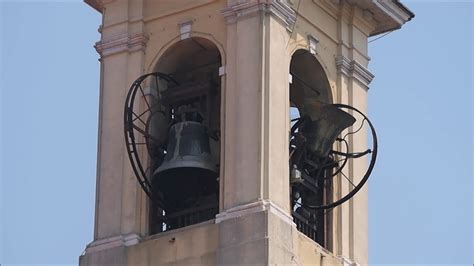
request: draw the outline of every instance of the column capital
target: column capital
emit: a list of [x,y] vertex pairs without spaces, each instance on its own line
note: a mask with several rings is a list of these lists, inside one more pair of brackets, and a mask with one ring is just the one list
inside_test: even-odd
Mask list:
[[351,78],[354,78],[360,82],[365,86],[368,87],[368,86],[375,76],[365,67],[361,64],[355,60],[352,60],[342,55],[336,57],[336,63],[337,71]]
[[295,25],[296,19],[296,11],[288,5],[286,1],[280,0],[269,0],[264,2],[256,1],[252,1],[241,3],[235,4],[227,7],[221,10],[221,14],[226,18],[227,23],[231,24],[236,22],[240,19],[250,16],[254,15],[260,12],[272,15],[285,25],[285,26],[290,32]]
[[136,34],[121,34],[110,38],[104,39],[96,43],[94,46],[96,50],[102,58],[114,54],[124,52],[144,51],[149,37],[142,33]]

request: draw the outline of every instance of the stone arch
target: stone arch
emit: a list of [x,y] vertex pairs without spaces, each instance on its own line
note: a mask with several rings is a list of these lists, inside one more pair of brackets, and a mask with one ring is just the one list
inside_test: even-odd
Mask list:
[[194,38],[204,39],[208,42],[211,42],[218,49],[221,56],[221,65],[225,67],[226,61],[226,55],[224,45],[217,40],[212,34],[202,32],[194,31],[190,31],[190,37],[185,39],[181,39],[181,35],[178,35],[171,39],[163,45],[152,59],[150,64],[147,68],[148,72],[152,72],[155,71],[159,61],[166,52],[171,48],[178,43],[187,39]]
[[292,77],[292,81],[290,85],[290,101],[293,107],[298,107],[299,111],[304,113],[308,103],[315,100],[327,103],[333,103],[333,96],[327,73],[322,65],[317,58],[308,51],[304,49],[297,49],[292,55],[290,63],[290,74]]
[[[176,84],[160,80],[150,84],[151,88],[156,94],[155,101],[159,101],[160,112],[167,115],[173,123],[184,125],[186,120],[201,124],[195,127],[204,128],[205,135],[199,135],[200,139],[187,139],[194,141],[202,140],[202,138],[208,138],[212,160],[206,158],[206,162],[210,165],[218,165],[212,171],[218,175],[221,168],[221,149],[221,116],[222,88],[224,81],[219,71],[224,61],[221,50],[215,42],[198,34],[194,33],[191,37],[183,39],[178,36],[162,47],[150,68],[151,72],[160,72],[171,76],[178,83]],[[201,215],[199,219],[193,219],[185,223],[178,221],[169,228],[173,229],[204,221],[210,217],[214,217],[219,208],[219,179],[208,175],[205,180],[201,194],[195,192],[192,197],[199,203],[195,206],[188,205],[184,203],[179,206],[185,206],[163,211],[155,206],[151,207],[150,216],[151,232],[156,233],[167,229],[160,227],[155,217],[166,215],[174,217],[175,213],[187,213],[193,217],[198,217],[192,212],[205,206],[210,206],[205,215]],[[156,120],[156,131],[152,131],[155,139],[164,138],[170,129],[160,131],[160,128],[167,128],[167,123]],[[180,174],[179,177],[188,176],[187,174]],[[175,167],[181,169],[189,166]]]
[[[317,111],[318,102],[329,104],[333,103],[333,97],[332,90],[325,67],[315,56],[305,49],[297,49],[292,55],[289,70],[291,77],[289,89],[290,117],[293,126],[300,117],[312,117]],[[308,217],[304,217],[303,213],[306,211],[295,203],[291,207],[293,216],[298,229],[315,241],[326,248],[332,249],[330,241],[332,232],[332,214],[326,215],[323,210],[307,212]],[[322,183],[318,183],[318,187],[322,190],[318,189],[317,196],[306,194],[306,197],[302,197],[298,200],[309,199],[318,202],[331,201],[332,190],[323,188]],[[290,198],[301,192],[298,188],[291,185],[292,190]],[[296,147],[295,139],[290,140],[290,150]],[[303,220],[309,217],[317,221],[309,224]],[[291,184],[292,172],[290,164],[290,184]],[[319,180],[316,182],[325,182]]]
[[[201,37],[201,35],[208,35],[194,33],[192,37],[182,40],[177,37],[171,41],[161,49],[159,55],[154,61],[152,72],[160,72],[171,75],[176,81],[182,85],[188,85],[192,86],[196,84],[211,82],[218,88],[217,95],[213,101],[212,105],[216,109],[209,110],[207,120],[208,126],[218,130],[220,125],[220,111],[222,88],[225,84],[224,80],[219,74],[219,69],[225,60],[221,53],[221,49],[215,42],[208,38]],[[168,89],[164,86],[160,86],[160,89]]]

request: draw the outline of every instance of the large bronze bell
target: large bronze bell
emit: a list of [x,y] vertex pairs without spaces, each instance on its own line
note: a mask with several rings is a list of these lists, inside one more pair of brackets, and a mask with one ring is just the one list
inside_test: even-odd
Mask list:
[[308,104],[306,113],[310,120],[306,123],[302,129],[302,131],[308,142],[308,148],[312,153],[321,158],[325,158],[331,149],[338,135],[345,129],[354,124],[355,118],[348,113],[330,104],[315,101],[310,104]]
[[177,122],[170,128],[169,133],[167,152],[163,162],[154,172],[154,183],[164,196],[166,202],[172,202],[172,209],[186,208],[196,203],[196,200],[210,194],[214,193],[217,185],[218,170],[211,156],[209,141],[209,137],[205,126],[198,122],[192,121]]

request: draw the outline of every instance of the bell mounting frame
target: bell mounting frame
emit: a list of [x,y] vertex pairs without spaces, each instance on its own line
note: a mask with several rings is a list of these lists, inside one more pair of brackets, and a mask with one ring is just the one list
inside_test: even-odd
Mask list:
[[[345,146],[346,153],[332,149],[330,152],[330,156],[335,157],[335,156],[342,157],[342,159],[338,159],[334,161],[337,165],[331,174],[322,177],[324,184],[331,184],[331,182],[327,182],[339,175],[346,179],[353,188],[347,194],[334,201],[317,205],[313,205],[303,204],[293,199],[294,204],[312,210],[327,210],[338,206],[346,202],[362,189],[362,188],[366,183],[372,172],[375,165],[378,151],[378,143],[376,131],[372,123],[366,115],[356,108],[352,106],[344,104],[332,104],[333,106],[342,110],[344,109],[356,113],[363,118],[356,130],[347,133],[341,138],[337,138],[335,143],[337,142],[342,144],[338,146]],[[344,173],[343,169],[347,164],[349,159],[356,159],[362,157],[368,154],[372,154],[366,170],[364,174],[356,186]],[[346,139],[346,137],[357,133],[361,130],[366,122],[370,130],[370,134],[372,139],[371,147],[365,151],[361,152],[349,152],[350,145]],[[302,116],[291,121],[296,123],[292,126],[290,140],[296,137],[296,132],[302,120]],[[327,166],[329,166],[322,164],[321,169]],[[290,142],[290,151],[292,148]]]
[[[149,156],[154,156],[152,151],[160,141],[154,138],[149,132],[149,128],[152,116],[161,112],[158,107],[159,104],[151,104],[146,95],[142,85],[147,78],[154,78],[156,85],[157,94],[159,98],[159,80],[179,85],[170,75],[158,72],[146,74],[141,76],[133,82],[128,92],[125,103],[124,112],[124,133],[127,153],[135,176],[140,185],[148,197],[161,205],[154,192],[151,182],[152,173],[150,173],[149,167],[145,167],[141,160],[138,147],[145,146]],[[330,209],[342,204],[347,201],[360,191],[367,181],[371,174],[375,164],[377,156],[378,148],[377,134],[373,125],[366,115],[356,108],[349,105],[341,104],[331,104],[337,108],[349,110],[358,114],[363,118],[359,128],[356,130],[345,134],[344,138],[338,138],[335,140],[346,147],[346,152],[331,150],[330,154],[344,158],[336,160],[342,164],[338,165],[332,174],[324,177],[325,180],[333,178],[339,174],[349,181],[352,186],[352,190],[342,197],[330,203],[319,205],[300,205],[305,208],[317,210],[326,209]],[[365,173],[356,186],[349,178],[342,171],[349,159],[356,159],[371,153],[371,158]],[[372,147],[363,152],[348,152],[349,144],[345,138],[350,135],[357,134],[366,122],[369,127],[372,138]],[[140,112],[136,112],[137,106],[135,106],[137,95],[141,95],[145,106],[144,110]],[[302,118],[292,120],[296,122],[291,131],[291,137],[295,137],[295,129]],[[145,142],[138,142],[137,138],[142,138]],[[144,119],[147,115],[148,119]]]
[[[133,171],[138,182],[148,197],[161,206],[161,202],[156,198],[156,194],[151,183],[152,174],[149,167],[145,167],[141,160],[138,147],[145,146],[147,152],[151,157],[153,154],[152,150],[161,142],[149,133],[151,118],[158,113],[163,113],[159,109],[159,104],[150,104],[149,95],[146,95],[142,85],[147,78],[153,78],[155,82],[158,98],[160,94],[159,85],[160,80],[170,83],[179,84],[169,75],[158,72],[153,72],[141,76],[133,82],[127,94],[124,109],[124,132],[126,148],[127,152]],[[140,112],[136,112],[137,106],[135,106],[137,95],[141,95],[145,106],[144,110]],[[143,138],[145,142],[138,142],[137,138]]]

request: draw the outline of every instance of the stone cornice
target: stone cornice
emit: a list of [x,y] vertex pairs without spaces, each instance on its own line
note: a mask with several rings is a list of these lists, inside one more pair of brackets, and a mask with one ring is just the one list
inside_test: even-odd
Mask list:
[[397,29],[407,22],[411,20],[414,16],[413,12],[412,12],[407,8],[398,0],[361,0],[352,2],[364,10],[367,10],[372,13],[375,27],[369,36],[373,36],[385,32]]
[[116,1],[114,0],[83,0],[84,2],[93,8],[100,13],[103,13],[104,7],[106,5],[110,3]]
[[402,25],[413,17],[413,13],[409,12],[409,10],[405,8],[402,8],[402,7],[398,1],[398,5],[396,1],[378,0],[372,0],[374,4],[384,11],[384,12],[397,22],[398,24]]
[[240,19],[246,17],[251,16],[259,12],[263,12],[271,15],[278,19],[285,25],[287,29],[291,30],[296,22],[296,13],[287,3],[280,0],[266,0],[268,1],[246,2],[237,4],[227,7],[221,11],[222,15],[226,18],[227,23],[235,23]]
[[350,13],[344,11],[344,9],[353,9],[349,6],[355,6],[361,9],[363,13],[361,17],[361,21],[365,20],[364,24],[373,24],[367,29],[373,28],[368,36],[374,36],[389,31],[398,29],[402,27],[402,25],[411,20],[414,16],[414,14],[398,0],[344,0],[346,1],[339,0],[343,19],[347,19],[351,17]]
[[372,12],[368,10],[356,9],[354,12],[351,23],[366,35],[369,36],[376,28],[375,22],[373,18],[373,14]]
[[340,11],[338,6],[340,2],[340,0],[323,0],[325,1],[317,0],[312,0],[313,4],[317,5],[318,6],[323,9],[326,13],[332,17],[337,20],[339,16]]
[[101,13],[102,13],[103,7],[102,3],[100,2],[102,1],[96,0],[84,0],[84,2],[93,8],[97,11]]
[[119,35],[112,38],[102,40],[96,43],[94,47],[101,57],[105,57],[114,54],[124,52],[144,51],[148,37],[141,33],[137,34],[130,35],[126,34]]
[[374,76],[368,69],[356,61],[355,60],[351,60],[348,58],[344,56],[338,56],[336,59],[336,64],[338,72],[343,74],[349,77],[354,78],[360,82],[364,85],[368,87],[368,86],[372,80],[373,80]]

